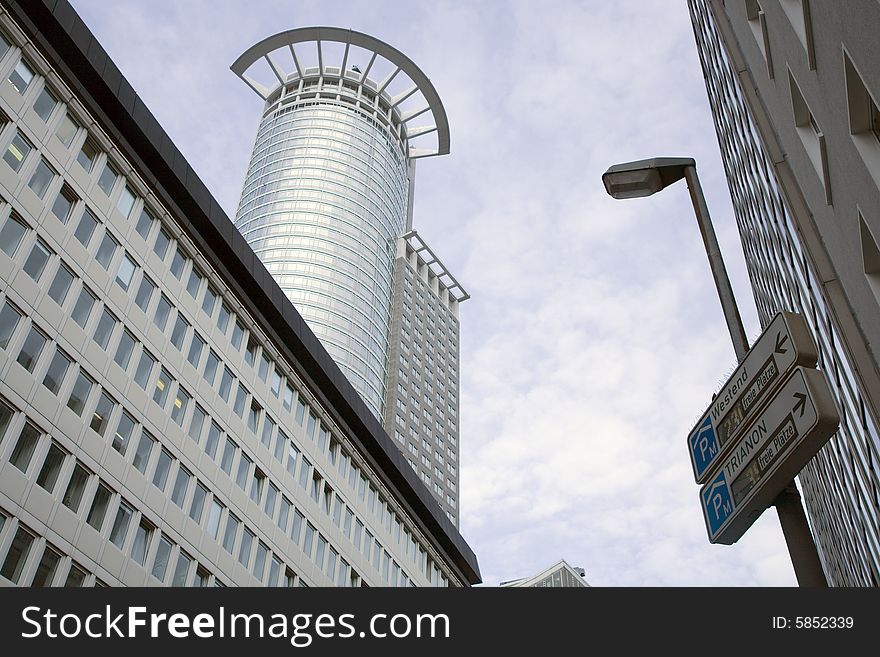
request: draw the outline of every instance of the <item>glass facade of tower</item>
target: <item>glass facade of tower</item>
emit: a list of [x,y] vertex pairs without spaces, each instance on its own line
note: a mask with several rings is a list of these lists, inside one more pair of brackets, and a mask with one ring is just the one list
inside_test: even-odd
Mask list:
[[260,125],[235,224],[375,415],[381,418],[391,318],[391,285],[396,239],[405,229],[409,183],[405,143],[398,135],[358,105],[358,101],[380,102],[367,88],[339,77],[313,75],[286,85],[269,100]]
[[808,515],[829,584],[837,586],[877,586],[880,582],[880,537],[878,533],[878,490],[880,479],[874,466],[880,446],[877,419],[871,414],[851,363],[841,346],[843,341],[830,313],[815,268],[801,242],[793,217],[784,203],[771,161],[759,136],[711,8],[708,0],[688,0],[700,60],[760,322],[765,327],[779,309],[801,313],[807,321],[819,350],[819,366],[828,376],[842,420],[839,431],[799,475]]
[[402,53],[367,34],[331,27],[302,27],[275,34],[250,47],[230,67],[265,103],[235,222],[239,230],[387,433],[397,439],[397,445],[450,520],[458,525],[458,304],[469,296],[421,238],[407,247],[417,234],[412,228],[412,198],[416,159],[449,153],[449,125],[441,100],[427,76]]

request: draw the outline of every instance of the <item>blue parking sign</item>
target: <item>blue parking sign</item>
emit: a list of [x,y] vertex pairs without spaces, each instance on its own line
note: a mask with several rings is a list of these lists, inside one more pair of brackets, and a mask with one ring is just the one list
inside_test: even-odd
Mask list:
[[708,415],[705,420],[689,438],[689,443],[697,478],[700,477],[718,453],[719,447],[716,437],[715,431],[712,425],[711,419]]
[[723,469],[714,480],[704,488],[701,494],[704,511],[707,520],[710,534],[713,539],[733,512],[734,508],[728,484]]

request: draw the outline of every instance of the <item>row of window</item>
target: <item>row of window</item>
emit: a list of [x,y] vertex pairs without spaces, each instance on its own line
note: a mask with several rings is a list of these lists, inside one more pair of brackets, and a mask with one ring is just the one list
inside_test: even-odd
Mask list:
[[[175,543],[157,529],[156,524],[148,519],[54,440],[45,435],[31,419],[25,417],[18,438],[9,455],[8,462],[27,476],[33,464],[36,484],[53,496],[63,491],[60,502],[76,515],[87,508],[86,523],[99,533],[103,534],[107,517],[114,517],[106,539],[120,550],[127,550],[130,558],[146,569],[160,582],[166,582],[167,575],[172,572],[171,586],[207,586],[211,575],[204,567],[196,563],[182,548],[176,556],[176,564],[172,571],[169,567]],[[0,399],[0,447],[4,443],[16,413],[6,401]],[[130,415],[123,414],[112,442],[116,450],[123,450],[132,428]],[[102,435],[107,425],[107,415],[97,408],[92,418],[91,428]],[[17,537],[29,545],[33,540],[33,533],[20,530]],[[48,445],[41,462],[37,461],[46,441]],[[15,583],[24,584],[17,579],[4,571],[4,575]],[[91,504],[83,504],[87,494],[91,494]],[[138,457],[143,458],[144,452],[139,445]],[[66,485],[61,484],[65,475],[69,476]],[[115,504],[115,514],[108,513]],[[150,549],[155,542],[155,553]]]
[[[862,155],[873,176],[880,179],[880,170],[876,166],[877,157],[880,152],[880,110],[876,101],[868,90],[847,52],[844,49],[843,58],[845,93],[849,111],[843,116],[849,121],[848,130],[853,135],[864,134],[874,138],[868,154],[864,145],[854,139],[855,145]],[[832,202],[828,169],[828,159],[825,151],[824,134],[808,105],[790,69],[788,75],[788,86],[794,117],[794,122],[808,155],[825,187],[826,204]],[[769,77],[774,75],[768,32],[764,12],[758,0],[745,0],[746,17],[757,41],[758,46],[767,63]],[[794,11],[783,1],[782,5],[807,51],[810,68],[815,69],[814,55],[812,51],[812,39],[805,36],[812,31],[809,18],[809,11],[800,6]]]
[[[39,587],[59,586],[68,587],[82,587],[91,584],[97,587],[107,586],[104,582],[97,578],[85,568],[48,541],[42,541],[38,534],[20,522],[2,560],[1,576],[12,583],[20,586]],[[6,511],[0,508],[0,545],[3,545],[4,529],[13,527],[15,519],[8,515]],[[29,557],[36,562],[35,567],[28,567]]]
[[[178,244],[175,249],[168,233],[160,226],[153,243],[153,251],[163,261],[173,252],[169,269],[182,283],[186,272],[186,290],[197,302],[201,297],[201,308],[211,318],[215,313],[218,327],[226,334],[228,325],[234,325],[231,343],[237,347],[244,341],[245,330],[203,275]],[[139,267],[107,227],[100,232],[101,223],[90,209],[83,204],[83,210],[74,232],[76,238],[104,268],[109,270],[118,252],[122,253],[115,267],[117,283],[126,290],[132,285]],[[129,329],[118,331],[119,320],[105,306],[91,331],[92,339],[103,349],[109,349],[116,335],[114,362],[127,371],[137,349],[137,340]],[[249,335],[244,362],[254,365],[259,351],[258,375],[277,397],[284,390],[283,406],[292,408],[293,389],[254,338]],[[153,399],[164,407],[174,382],[164,368],[154,377],[156,359],[144,348],[141,352],[134,378],[141,387],[149,389],[147,382],[154,379]],[[48,341],[45,332],[33,324],[18,356],[19,363],[32,372]],[[14,256],[30,226],[11,211],[0,231],[0,240],[7,255]],[[36,238],[27,260],[27,271],[37,282],[52,268],[48,265],[54,254],[41,238]],[[59,305],[64,303],[77,278],[59,255],[49,294]],[[97,383],[81,368],[68,396],[68,406],[80,415]],[[45,377],[46,386],[60,390],[73,360],[57,344]],[[204,340],[193,330],[187,359],[197,367],[204,351],[208,353],[203,372],[207,379],[221,370],[219,360],[206,346]],[[71,315],[85,330],[97,304],[97,295],[83,283]],[[69,222],[80,199],[63,183],[53,205],[53,213],[63,223]],[[182,426],[191,402],[190,394],[178,385],[171,411],[172,418]],[[126,183],[121,188],[116,206],[123,216],[131,218],[138,199]],[[135,301],[141,309],[148,309],[157,287],[144,272]],[[173,324],[171,342],[182,351],[191,326],[178,312]],[[107,161],[98,184],[107,195],[112,194],[121,176]],[[144,206],[134,227],[144,240],[152,236],[154,223],[159,223]],[[0,312],[8,341],[22,313],[8,302]],[[107,418],[119,404],[102,390],[96,406],[96,418]],[[169,321],[172,309],[166,296],[160,294],[154,314],[154,322],[158,326]],[[87,136],[78,159],[84,168],[95,160],[96,152]],[[58,105],[56,99],[47,115],[42,109],[54,98],[47,86],[38,98],[41,111],[49,117]],[[248,422],[255,434],[261,408],[252,400]],[[236,406],[244,410],[248,396],[239,383]],[[199,417],[198,404],[193,404],[193,418]],[[74,135],[79,129],[78,124],[70,117]],[[221,377],[220,389],[232,388],[232,381],[225,386]],[[63,131],[65,145],[73,144]],[[24,136],[17,130],[13,138]],[[131,418],[125,411],[121,417]],[[26,161],[27,152],[19,161]]]
[[[172,501],[183,509],[187,503],[191,488],[190,517],[198,524],[208,490],[181,464],[164,447],[157,451],[155,438],[145,429],[139,432],[139,423],[80,366],[67,398],[66,406],[81,417],[93,398],[98,396],[88,426],[102,437],[110,436],[112,447],[124,458],[131,443],[138,440],[131,464],[144,475],[150,475],[153,485],[164,491],[173,471],[175,482],[170,495]],[[212,459],[216,460],[221,442],[220,468],[272,519],[284,530],[290,514],[302,515],[230,436],[224,434],[217,422],[211,419],[199,404],[194,404],[192,414],[187,416],[191,397],[179,386],[170,412],[172,419],[182,427],[188,418],[187,435],[199,445],[206,434],[203,448]],[[340,528],[343,515],[346,519],[345,534],[350,537],[352,512],[313,466],[288,438],[267,414],[259,425],[259,412],[252,403],[248,416],[248,426],[256,436],[259,427],[260,442],[283,464],[295,482],[300,459],[298,483]],[[297,400],[296,421],[307,426],[307,434],[353,487],[360,481],[359,493],[391,534],[401,541],[401,523],[384,499],[363,476],[336,440],[302,401]],[[47,334],[32,322],[15,360],[32,374],[42,354],[49,351]],[[55,395],[62,391],[69,372],[74,372],[73,360],[56,344],[52,358],[43,376],[42,385]],[[0,311],[0,348],[7,348],[24,314],[7,300]],[[206,530],[216,537],[224,505],[213,499]],[[160,397],[164,405],[172,381],[163,367],[153,395],[154,402]],[[238,521],[230,511],[224,542],[236,539]],[[416,561],[415,542],[410,550],[410,533],[403,529],[408,555]],[[114,360],[119,365],[122,351],[130,355],[131,348],[121,341]],[[158,454],[153,470],[147,473],[153,452]],[[135,374],[135,381],[143,387],[146,379]],[[420,547],[419,564],[423,568],[425,553]],[[104,334],[96,328],[94,340]],[[291,522],[291,532],[301,523]],[[298,543],[298,534],[291,539]],[[107,431],[115,424],[115,431]],[[401,569],[401,582],[405,575]]]

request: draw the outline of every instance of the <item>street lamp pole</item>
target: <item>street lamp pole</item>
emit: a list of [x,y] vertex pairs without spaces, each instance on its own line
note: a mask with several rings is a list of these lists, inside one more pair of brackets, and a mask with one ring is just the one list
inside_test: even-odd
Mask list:
[[[651,195],[683,177],[686,181],[718,294],[738,362],[742,362],[750,349],[735,298],[726,270],[696,170],[696,162],[691,158],[655,158],[612,166],[602,177],[608,194],[616,198],[630,198]],[[795,482],[791,481],[773,501],[779,518],[799,586],[826,587],[827,583]]]
[[738,362],[742,362],[750,349],[732,287],[722,257],[708,209],[697,174],[695,165],[684,166],[684,175],[688,188],[718,294]]

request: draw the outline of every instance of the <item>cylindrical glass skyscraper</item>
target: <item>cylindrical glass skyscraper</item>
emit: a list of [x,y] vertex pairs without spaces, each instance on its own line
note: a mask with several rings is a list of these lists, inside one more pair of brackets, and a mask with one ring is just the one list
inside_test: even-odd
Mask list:
[[[334,28],[304,28],[277,34],[250,48],[231,68],[266,101],[234,223],[376,416],[382,418],[391,323],[392,279],[397,238],[409,228],[413,158],[448,153],[448,126],[442,105],[430,82],[408,58],[386,44],[361,33]],[[245,74],[260,63],[274,75],[273,88]],[[410,141],[425,135],[437,138],[434,149],[416,149]],[[408,122],[433,117],[433,126],[413,128]],[[342,56],[338,66],[327,66],[334,53]]]

